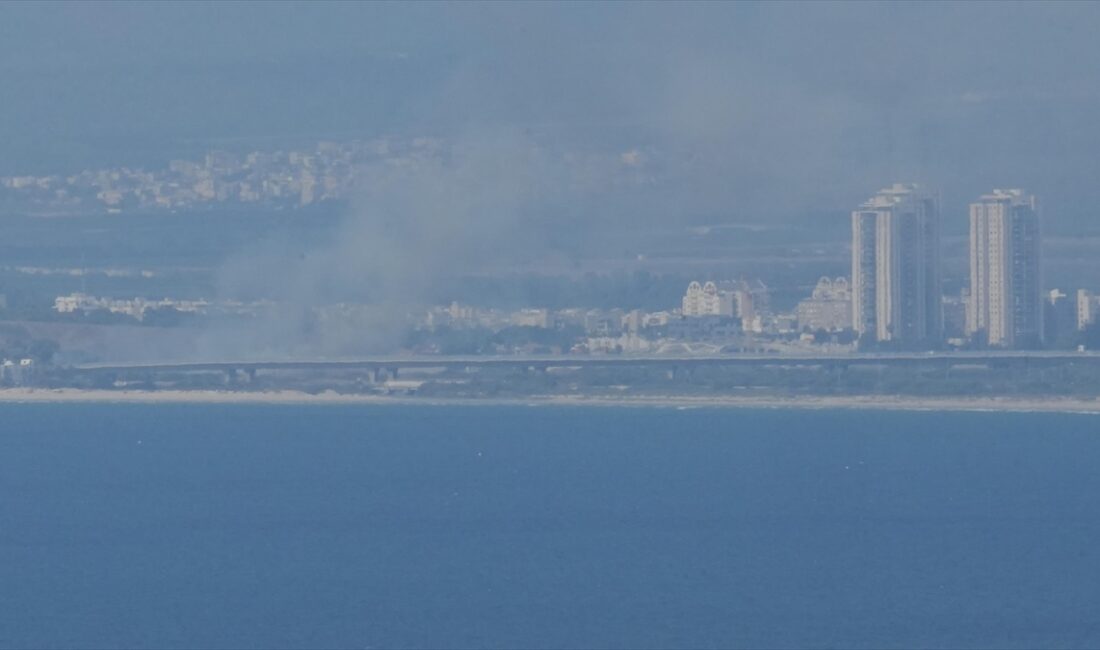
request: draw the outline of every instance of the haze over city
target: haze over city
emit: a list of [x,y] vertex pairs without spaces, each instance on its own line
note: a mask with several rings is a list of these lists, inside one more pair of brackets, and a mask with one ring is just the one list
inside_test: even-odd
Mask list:
[[[743,282],[770,289],[775,315],[793,314],[820,277],[851,277],[849,213],[875,191],[898,182],[915,183],[935,197],[943,251],[936,272],[946,294],[960,306],[970,288],[968,205],[996,188],[1021,188],[1041,198],[1046,254],[1041,292],[1092,290],[1097,267],[1088,249],[1096,212],[1088,194],[1096,172],[1099,56],[1086,27],[1098,19],[1095,5],[751,4],[624,5],[460,4],[438,6],[345,4],[308,12],[294,3],[168,5],[94,3],[0,7],[0,79],[11,91],[0,109],[0,204],[11,214],[5,285],[9,320],[61,312],[53,303],[69,295],[88,296],[67,306],[155,300],[169,312],[194,314],[198,304],[280,305],[244,325],[211,316],[194,332],[150,345],[163,357],[330,355],[394,350],[427,309],[461,302],[485,309],[616,309],[674,313],[690,281]],[[119,265],[150,280],[89,290],[87,278]],[[599,290],[581,275],[653,274],[633,289]],[[80,267],[82,281],[26,282],[29,268],[49,273]],[[101,343],[85,360],[149,357],[138,342],[125,354]],[[82,240],[77,228],[94,224],[101,242],[74,257],[64,249]],[[320,320],[317,311],[373,303],[373,313]],[[128,218],[145,225],[151,240],[118,241]],[[1026,47],[991,48],[984,34]],[[796,324],[752,328],[799,332],[808,327]],[[161,224],[187,236],[160,240]]]
[[1100,388],[1100,2],[0,2],[0,648],[1100,648],[1099,442]]

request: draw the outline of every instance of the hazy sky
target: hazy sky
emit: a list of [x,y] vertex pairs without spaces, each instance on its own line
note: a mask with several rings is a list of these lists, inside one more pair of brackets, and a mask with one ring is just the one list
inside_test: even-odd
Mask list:
[[1091,195],[1100,176],[1100,3],[738,4],[372,4],[30,3],[0,6],[0,173],[59,170],[124,162],[147,164],[222,140],[396,132],[454,134],[507,128],[597,149],[651,151],[661,162],[660,210],[746,220],[842,210],[892,179],[919,180],[941,189],[949,211],[994,186],[1026,186],[1042,196],[1052,229],[1100,223]]

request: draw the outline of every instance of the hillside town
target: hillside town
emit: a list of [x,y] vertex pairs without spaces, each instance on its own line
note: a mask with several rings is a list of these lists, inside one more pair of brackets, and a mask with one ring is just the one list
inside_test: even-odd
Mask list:
[[165,168],[152,170],[130,167],[87,170],[67,175],[21,175],[0,177],[0,206],[13,211],[49,214],[176,210],[233,205],[290,208],[307,206],[324,201],[347,199],[370,165],[407,166],[439,152],[441,142],[431,138],[410,138],[383,137],[369,140],[323,141],[309,149],[235,152],[220,149],[208,151],[200,160],[172,159]]

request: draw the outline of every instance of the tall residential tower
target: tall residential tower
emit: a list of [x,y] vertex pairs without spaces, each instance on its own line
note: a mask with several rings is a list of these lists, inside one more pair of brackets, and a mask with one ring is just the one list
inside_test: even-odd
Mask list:
[[1043,303],[1040,266],[1040,225],[1036,198],[1018,189],[997,190],[970,204],[970,301],[967,312],[967,332],[989,346],[1012,348],[1038,347],[1043,339]]
[[853,327],[858,335],[875,341],[922,342],[938,343],[942,337],[943,322],[940,271],[940,231],[938,203],[935,197],[913,184],[895,184],[876,194],[852,213],[852,293]]

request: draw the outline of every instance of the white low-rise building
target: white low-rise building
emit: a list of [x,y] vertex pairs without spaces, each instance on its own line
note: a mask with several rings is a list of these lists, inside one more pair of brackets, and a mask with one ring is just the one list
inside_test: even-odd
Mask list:
[[546,328],[550,327],[552,323],[548,309],[523,309],[512,313],[511,318],[512,324],[518,326],[542,328]]
[[848,280],[841,276],[834,280],[823,276],[818,282],[810,298],[797,304],[796,313],[799,329],[812,331],[823,330],[832,332],[852,329],[852,298]]
[[735,313],[734,295],[730,292],[720,291],[715,283],[711,281],[701,284],[697,281],[691,281],[682,300],[682,313],[684,317],[693,318],[709,316],[721,316],[732,317]]

